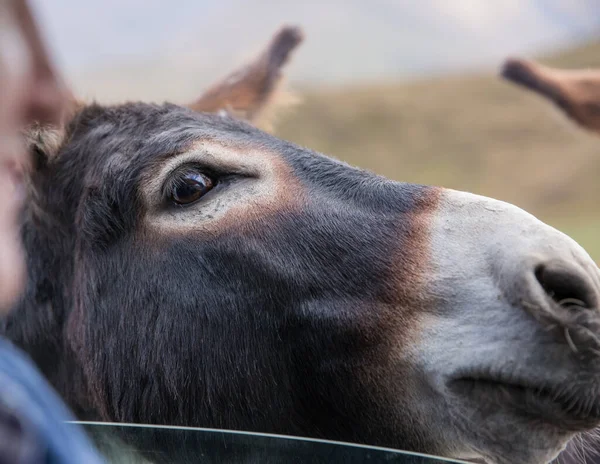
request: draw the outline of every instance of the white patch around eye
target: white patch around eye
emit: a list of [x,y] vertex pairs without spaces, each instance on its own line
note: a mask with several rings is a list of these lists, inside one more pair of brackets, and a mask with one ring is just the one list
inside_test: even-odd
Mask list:
[[[147,223],[152,227],[173,232],[200,231],[211,232],[226,218],[239,222],[245,217],[260,215],[262,211],[269,210],[271,205],[285,192],[283,188],[285,184],[281,181],[282,170],[276,167],[281,164],[276,155],[253,147],[240,146],[236,147],[206,142],[199,142],[188,151],[168,159],[152,172],[146,173],[142,182],[142,193],[147,206]],[[168,200],[163,197],[163,186],[171,174],[181,166],[196,163],[209,169],[225,172],[240,173],[239,178],[197,202],[183,207],[164,207]]]

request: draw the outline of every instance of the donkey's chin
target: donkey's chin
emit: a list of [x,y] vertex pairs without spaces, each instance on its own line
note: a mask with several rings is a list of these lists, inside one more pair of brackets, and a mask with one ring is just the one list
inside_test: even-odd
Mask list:
[[474,376],[453,378],[448,384],[449,390],[466,406],[482,408],[488,406],[501,407],[508,413],[539,424],[543,423],[569,432],[585,431],[596,426],[600,423],[600,397],[598,393],[598,389],[593,386],[589,388],[566,389],[560,386],[537,385],[524,381],[505,380],[501,378]]
[[[447,389],[451,396],[453,404],[462,411],[463,430],[469,435],[467,439],[476,455],[487,463],[500,464],[519,462],[529,464],[550,462],[563,450],[570,438],[579,432],[589,430],[600,424],[600,397],[596,383],[566,388],[558,384],[529,382],[525,379],[519,380],[497,376],[471,374],[454,377],[447,382]],[[473,434],[475,423],[480,424],[480,429]],[[465,458],[470,456],[457,456]]]

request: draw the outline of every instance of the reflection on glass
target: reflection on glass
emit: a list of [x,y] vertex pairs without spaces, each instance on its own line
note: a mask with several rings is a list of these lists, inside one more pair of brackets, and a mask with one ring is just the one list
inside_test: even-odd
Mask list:
[[287,463],[302,464],[363,463],[376,464],[383,463],[406,464],[442,464],[455,461],[387,449],[301,438],[207,429],[127,424],[114,424],[93,422],[80,422],[111,464],[190,464],[194,463],[221,464],[264,464]]

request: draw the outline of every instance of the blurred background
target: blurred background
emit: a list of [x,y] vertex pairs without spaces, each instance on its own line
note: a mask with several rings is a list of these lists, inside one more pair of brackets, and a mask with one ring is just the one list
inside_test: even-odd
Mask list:
[[254,55],[283,23],[300,25],[307,37],[285,69],[291,86],[301,97],[303,102],[281,117],[276,128],[277,135],[397,180],[446,186],[490,196],[516,204],[577,239],[600,263],[600,138],[578,128],[542,99],[500,80],[497,70],[509,54],[538,59],[547,64],[568,68],[600,67],[600,0],[332,0],[328,1],[244,0],[106,0],[93,2],[77,0],[32,0],[32,5],[55,59],[79,97],[107,102],[137,100],[189,102],[214,80]]

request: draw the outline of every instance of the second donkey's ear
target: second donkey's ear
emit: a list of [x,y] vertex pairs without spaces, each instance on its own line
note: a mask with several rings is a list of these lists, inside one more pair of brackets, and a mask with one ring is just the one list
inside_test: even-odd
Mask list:
[[502,77],[516,84],[526,88],[542,96],[556,105],[569,117],[582,127],[600,134],[600,70],[563,70],[544,66],[533,61],[521,59],[509,59],[504,63],[501,73]]
[[270,121],[265,121],[265,116],[273,116],[273,108],[291,102],[278,92],[283,76],[281,70],[288,60],[291,53],[303,40],[303,33],[298,27],[283,27],[274,36],[265,50],[251,62],[210,86],[197,100],[186,106],[198,112],[217,112],[223,110],[233,115],[258,125],[269,125]]

